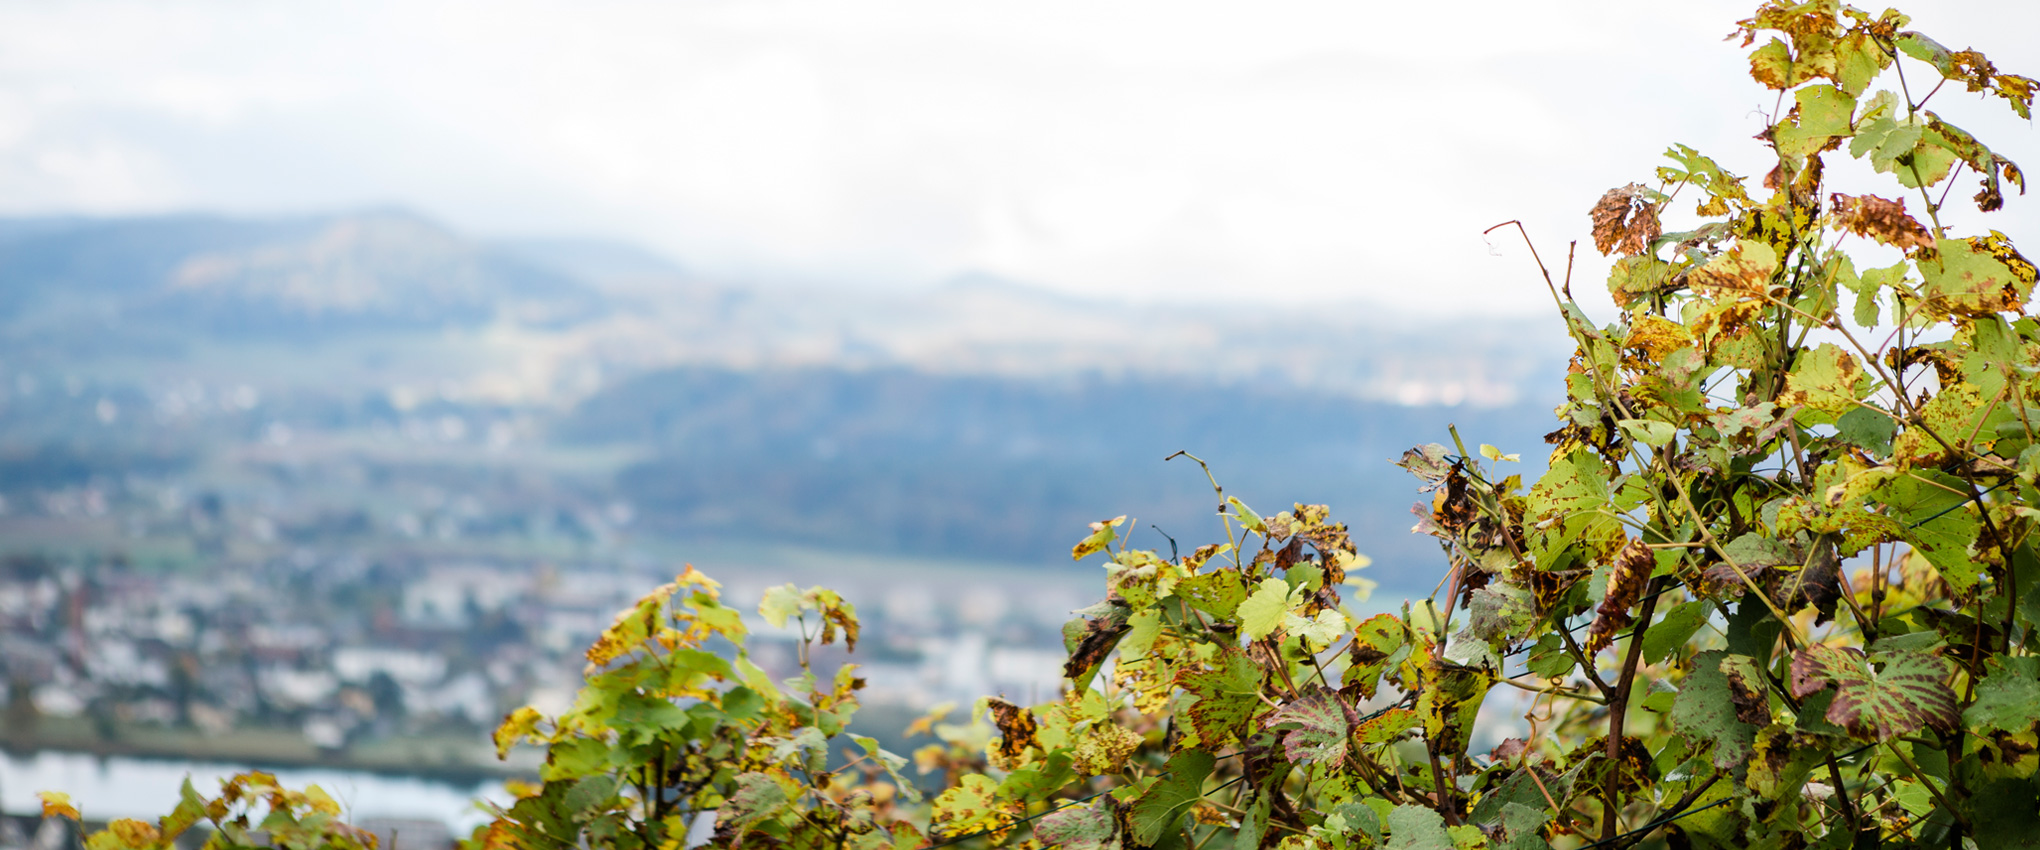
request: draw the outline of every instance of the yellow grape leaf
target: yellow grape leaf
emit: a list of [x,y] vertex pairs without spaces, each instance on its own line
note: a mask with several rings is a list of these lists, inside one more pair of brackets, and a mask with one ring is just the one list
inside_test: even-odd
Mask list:
[[76,821],[82,819],[80,813],[75,807],[69,795],[61,792],[44,791],[37,793],[42,806],[42,814],[43,818],[58,817],[65,817]]

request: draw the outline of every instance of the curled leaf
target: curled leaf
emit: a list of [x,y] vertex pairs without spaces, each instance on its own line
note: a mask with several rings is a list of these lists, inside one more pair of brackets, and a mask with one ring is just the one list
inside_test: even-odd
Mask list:
[[1607,591],[1590,626],[1584,649],[1588,652],[1596,652],[1610,644],[1617,632],[1631,623],[1630,609],[1637,604],[1655,566],[1655,559],[1650,549],[1638,539],[1630,539],[1617,554],[1607,582]]
[[1609,190],[1591,210],[1592,232],[1596,247],[1602,254],[1619,253],[1626,256],[1642,255],[1649,252],[1652,244],[1663,232],[1654,206],[1645,195],[1647,191],[1641,184],[1631,183],[1626,186]]
[[1835,192],[1830,197],[1832,225],[1837,230],[1845,230],[1856,235],[1869,237],[1880,243],[1908,250],[1934,247],[1933,235],[1923,225],[1906,213],[1904,200],[1888,200],[1871,195],[1853,196]]
[[68,794],[51,791],[43,791],[37,793],[42,809],[42,818],[63,817],[76,821],[81,820],[81,816]]
[[524,739],[534,734],[537,724],[545,718],[535,707],[525,706],[510,712],[492,735],[500,759],[506,758],[509,750]]
[[1090,523],[1091,534],[1072,548],[1072,560],[1080,560],[1091,554],[1106,550],[1117,538],[1116,527],[1126,520],[1126,516],[1122,515],[1113,519]]

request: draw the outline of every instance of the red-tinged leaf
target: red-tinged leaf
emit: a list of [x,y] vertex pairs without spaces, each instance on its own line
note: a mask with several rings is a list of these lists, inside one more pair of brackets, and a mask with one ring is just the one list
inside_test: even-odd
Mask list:
[[790,805],[792,798],[786,787],[787,782],[764,773],[752,772],[739,775],[736,779],[738,788],[717,812],[718,827],[739,835],[758,822],[772,818]]
[[1268,718],[1269,727],[1274,730],[1294,723],[1295,727],[1281,738],[1286,757],[1293,763],[1304,764],[1323,762],[1336,763],[1344,759],[1352,726],[1346,709],[1333,694],[1320,691],[1281,707]]
[[1896,652],[1885,655],[1882,669],[1873,671],[1862,651],[1846,647],[1813,646],[1795,653],[1791,667],[1793,696],[1803,698],[1833,685],[1836,693],[1824,717],[1848,730],[1854,736],[1867,740],[1887,740],[1930,726],[1943,730],[1954,730],[1960,719],[1957,697],[1946,683],[1953,665],[1938,656],[1920,652]]
[[1118,833],[1118,824],[1109,796],[1103,796],[1086,805],[1067,805],[1043,817],[1035,828],[1035,835],[1044,845],[1065,847],[1069,850],[1113,850],[1121,845]]

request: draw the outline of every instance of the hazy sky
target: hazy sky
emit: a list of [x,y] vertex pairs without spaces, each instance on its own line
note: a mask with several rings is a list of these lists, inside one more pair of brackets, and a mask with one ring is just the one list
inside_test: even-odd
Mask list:
[[[0,1],[0,213],[305,212],[397,204],[478,235],[604,235],[640,243],[704,273],[868,285],[919,285],[978,270],[1060,289],[1129,298],[1362,299],[1429,310],[1515,312],[1548,304],[1514,239],[1485,243],[1479,231],[1508,218],[1525,218],[1550,255],[1586,233],[1586,211],[1605,188],[1648,176],[1669,142],[1687,142],[1750,174],[1764,171],[1756,133],[1775,100],[1744,77],[1743,51],[1722,40],[1752,2],[1283,2],[874,0],[695,2],[36,2]],[[1952,46],[1984,49],[2004,70],[2040,76],[2039,12],[2011,0],[1913,2],[1914,25]],[[2014,159],[2040,168],[2040,135],[1996,104],[1945,91],[1933,105]],[[1996,218],[1998,229],[2040,233],[2037,195]]]

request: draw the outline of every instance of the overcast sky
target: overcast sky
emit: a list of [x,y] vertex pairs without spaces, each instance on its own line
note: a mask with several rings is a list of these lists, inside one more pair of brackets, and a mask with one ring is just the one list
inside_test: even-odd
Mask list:
[[[1668,143],[1687,142],[1752,175],[1769,168],[1753,135],[1775,100],[1744,76],[1744,52],[1722,39],[1754,6],[1745,2],[1186,2],[1182,0],[814,0],[711,2],[47,2],[0,1],[0,213],[309,212],[401,204],[475,235],[589,235],[637,242],[703,273],[748,278],[916,287],[977,270],[1062,290],[1133,299],[1356,299],[1427,311],[1512,313],[1549,306],[1515,239],[1482,240],[1487,225],[1522,217],[1552,255],[1586,232],[1586,211],[1605,188],[1648,177]],[[1909,4],[1915,26],[1954,47],[1976,46],[2006,70],[2040,77],[2040,12],[2008,0],[1939,0]],[[2040,167],[2040,136],[1997,104],[1945,91],[1933,106],[2029,167]],[[2015,236],[2039,220],[2033,196],[1995,223]]]

